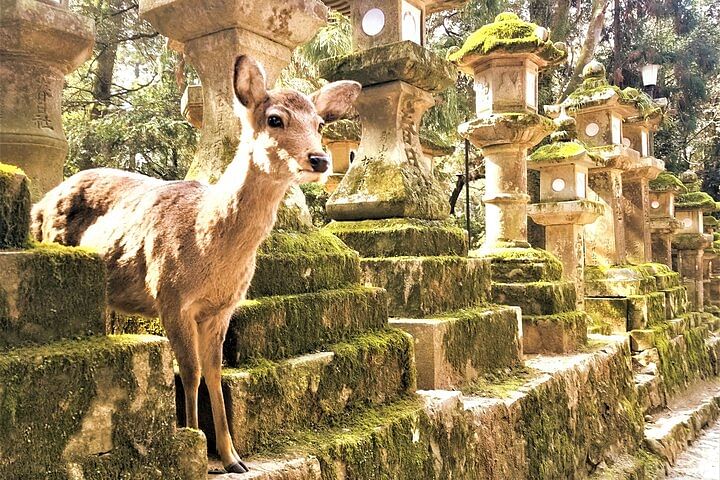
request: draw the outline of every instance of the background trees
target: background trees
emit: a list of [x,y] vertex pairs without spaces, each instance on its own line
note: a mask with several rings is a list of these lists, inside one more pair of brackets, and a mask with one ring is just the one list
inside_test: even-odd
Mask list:
[[[656,96],[668,97],[670,109],[657,139],[656,155],[664,159],[671,170],[682,171],[691,166],[700,172],[708,192],[720,198],[720,4],[713,0],[472,0],[461,10],[438,13],[430,17],[430,47],[443,57],[451,47],[460,45],[470,32],[489,22],[501,11],[509,10],[551,29],[553,38],[568,44],[569,63],[541,77],[540,103],[554,103],[573,87],[584,64],[593,57],[606,64],[612,82],[620,86],[642,86],[638,68],[647,61],[661,64]],[[64,94],[65,127],[71,147],[66,172],[102,165],[115,166],[169,179],[183,178],[194,149],[197,133],[181,116],[178,105],[185,83],[195,81],[194,73],[182,63],[182,58],[168,49],[163,38],[138,17],[135,0],[76,0],[71,6],[96,20],[98,40],[92,60],[69,78]],[[335,13],[313,41],[297,50],[290,65],[278,81],[309,93],[321,84],[316,66],[319,60],[348,52],[351,48],[349,20]],[[461,146],[455,127],[472,116],[473,95],[471,79],[460,75],[455,87],[443,93],[424,119],[424,126],[431,134]],[[454,173],[460,172],[461,152],[438,165],[454,185]],[[481,175],[482,159],[474,153],[475,175]]]

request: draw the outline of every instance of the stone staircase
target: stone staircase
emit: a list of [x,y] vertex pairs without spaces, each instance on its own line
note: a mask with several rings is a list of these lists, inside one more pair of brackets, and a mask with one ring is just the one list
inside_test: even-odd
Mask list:
[[119,478],[195,479],[206,470],[205,439],[200,431],[176,428],[171,350],[165,338],[147,335],[105,335],[105,269],[100,257],[87,249],[28,243],[29,208],[30,202],[28,180],[20,170],[0,164],[0,224],[4,227],[0,236],[0,430],[0,479],[96,479]]

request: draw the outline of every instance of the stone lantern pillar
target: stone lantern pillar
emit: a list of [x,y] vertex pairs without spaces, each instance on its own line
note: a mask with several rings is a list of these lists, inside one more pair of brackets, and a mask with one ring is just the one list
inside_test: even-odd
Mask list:
[[713,240],[711,236],[704,233],[704,224],[703,213],[715,211],[717,206],[714,200],[707,193],[699,191],[699,179],[693,171],[686,171],[679,177],[689,191],[677,198],[675,205],[676,217],[681,224],[680,228],[672,238],[672,246],[677,252],[677,266],[688,292],[691,304],[696,311],[704,311],[704,273],[703,264],[704,250],[710,246]]
[[595,164],[583,145],[575,141],[575,120],[564,113],[554,121],[560,130],[552,134],[553,143],[541,147],[531,155],[528,164],[528,168],[540,171],[540,203],[530,205],[528,213],[535,222],[545,226],[546,249],[557,256],[563,264],[563,279],[572,282],[575,286],[577,308],[582,309],[584,302],[584,273],[585,261],[584,226],[595,221],[603,213],[603,205],[587,199],[588,170]]
[[662,172],[658,177],[649,183],[650,199],[650,207],[649,211],[653,262],[665,264],[672,269],[672,236],[680,227],[680,223],[675,217],[675,199],[677,195],[688,192],[686,188],[674,174],[667,172]]
[[652,249],[650,219],[650,201],[649,182],[654,179],[665,169],[664,162],[652,156],[652,132],[656,130],[662,118],[662,113],[659,107],[655,105],[650,97],[641,92],[633,91],[636,95],[636,104],[638,108],[638,115],[628,118],[623,124],[623,144],[639,152],[640,156],[638,163],[634,166],[627,169],[622,175],[623,189],[623,196],[625,200],[624,214],[626,227],[625,236],[628,262],[635,264],[642,264],[652,260]]
[[62,181],[64,163],[68,148],[61,121],[61,95],[65,77],[90,57],[94,43],[94,24],[92,20],[69,11],[66,0],[44,2],[31,0],[0,0],[0,106],[0,161],[18,166],[31,178],[31,193],[35,200]]
[[718,269],[717,265],[720,261],[720,249],[718,249],[718,245],[714,240],[718,227],[718,221],[714,216],[707,215],[703,217],[703,222],[705,234],[713,240],[704,252],[703,259],[704,295],[704,302],[706,311],[716,311],[720,302],[720,298],[713,286],[720,281],[716,273]]
[[281,10],[271,2],[253,2],[217,1],[201,6],[191,0],[141,0],[140,5],[140,16],[147,20],[162,34],[172,40],[175,48],[182,50],[198,73],[202,84],[203,124],[197,150],[187,178],[214,182],[234,156],[240,134],[240,123],[233,111],[234,97],[232,85],[233,67],[236,57],[242,53],[251,55],[263,64],[269,85],[273,85],[282,68],[289,64],[293,48],[308,41],[325,22],[327,9],[321,2],[314,0],[300,0]]
[[459,126],[460,133],[483,151],[486,164],[486,192],[483,199],[486,210],[486,234],[485,251],[500,247],[530,247],[527,238],[527,150],[538,143],[553,130],[552,121],[538,113],[538,71],[564,60],[566,52],[551,43],[547,29],[525,22],[512,13],[502,13],[496,18],[494,23],[485,26],[470,36],[462,48],[448,56],[460,69],[474,76],[476,97],[476,119]]

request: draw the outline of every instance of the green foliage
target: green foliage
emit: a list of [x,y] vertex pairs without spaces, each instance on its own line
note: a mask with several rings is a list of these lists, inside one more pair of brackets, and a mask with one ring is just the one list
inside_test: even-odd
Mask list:
[[321,227],[327,224],[330,220],[326,213],[325,207],[329,197],[329,193],[325,189],[324,185],[317,183],[309,183],[301,185],[301,189],[305,195],[306,201],[312,217],[313,223],[316,227]]

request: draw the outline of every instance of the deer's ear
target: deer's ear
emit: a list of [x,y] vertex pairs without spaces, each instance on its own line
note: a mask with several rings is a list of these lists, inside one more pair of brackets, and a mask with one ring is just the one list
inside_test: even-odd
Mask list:
[[360,83],[353,81],[344,80],[330,83],[324,86],[319,90],[312,94],[311,98],[316,107],[318,113],[327,123],[335,121],[343,117],[352,106],[362,88]]
[[234,71],[234,90],[237,97],[241,104],[246,108],[251,109],[263,102],[267,97],[266,81],[264,72],[262,66],[252,58],[246,55],[241,55],[236,59]]

